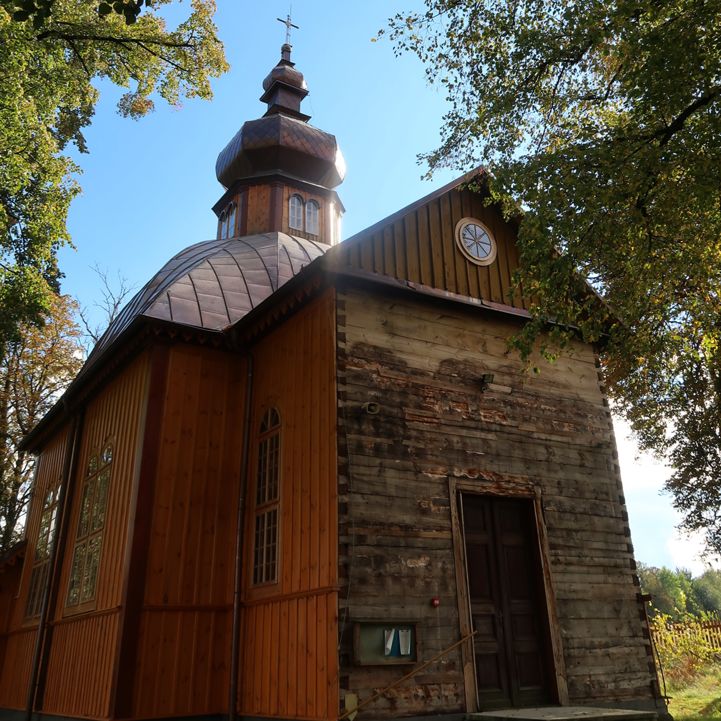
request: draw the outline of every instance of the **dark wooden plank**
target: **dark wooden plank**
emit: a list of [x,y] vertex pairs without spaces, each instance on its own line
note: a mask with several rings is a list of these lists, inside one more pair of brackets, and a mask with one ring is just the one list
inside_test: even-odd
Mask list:
[[142,448],[140,452],[140,465],[131,500],[132,516],[129,553],[125,561],[126,567],[123,594],[125,612],[122,617],[114,666],[112,690],[110,705],[110,716],[116,718],[127,718],[131,716],[134,686],[137,681],[136,664],[141,617],[151,532],[156,475],[161,447],[160,439],[161,435],[170,354],[168,345],[160,344],[154,347],[151,354]]

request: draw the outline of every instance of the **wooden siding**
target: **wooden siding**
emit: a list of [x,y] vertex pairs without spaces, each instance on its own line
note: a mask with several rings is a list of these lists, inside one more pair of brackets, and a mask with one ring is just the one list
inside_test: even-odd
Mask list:
[[[327,292],[258,343],[254,353],[253,429],[257,429],[265,409],[275,405],[281,416],[280,535],[278,583],[252,588],[254,466],[249,476],[248,511],[246,519],[241,658],[239,685],[239,707],[241,714],[290,718],[333,719],[338,713],[337,622],[337,528],[334,294]],[[250,440],[253,454],[258,443]]]
[[109,442],[114,450],[102,545],[101,560],[95,597],[95,611],[103,611],[118,607],[121,601],[123,561],[127,534],[130,492],[136,471],[137,448],[142,427],[142,416],[145,402],[147,373],[147,356],[143,355],[137,359],[90,402],[86,409],[77,470],[76,486],[70,518],[68,546],[62,569],[56,621],[74,612],[66,607],[67,591],[75,536],[77,532],[81,501],[82,482],[86,475],[89,457],[99,453]]
[[145,608],[141,616],[139,662],[135,670],[134,717],[142,718],[224,712],[227,708],[228,686],[228,665],[230,642],[230,613],[227,603],[221,607],[181,608]]
[[[516,225],[505,221],[497,207],[485,205],[482,196],[467,190],[452,189],[399,217],[393,216],[388,223],[381,223],[342,246],[336,261],[338,267],[360,270],[412,282],[452,293],[525,309],[528,305],[518,292],[510,296],[512,275],[518,266],[518,254],[515,242]],[[497,256],[495,261],[486,267],[469,262],[457,246],[454,233],[456,225],[463,217],[474,217],[482,221],[492,232],[497,242]]]
[[37,636],[37,626],[30,628],[15,628],[7,637],[6,644],[6,652],[0,684],[0,708],[22,709],[26,707],[33,654]]
[[253,713],[284,718],[333,719],[337,713],[338,695],[337,656],[337,594],[335,590],[264,602],[249,606],[244,610],[242,631],[243,637],[240,679],[241,711],[248,714]]
[[[71,509],[67,550],[61,570],[58,603],[54,619],[51,649],[47,671],[47,684],[42,710],[48,713],[99,718],[107,716],[114,654],[117,637],[119,608],[122,590],[130,495],[136,468],[137,451],[142,425],[148,367],[147,355],[141,355],[89,402],[86,409],[79,454],[79,463],[75,480],[76,488]],[[68,583],[80,508],[82,482],[85,476],[89,457],[101,451],[108,442],[113,446],[113,458],[94,608],[82,614],[66,607]]]
[[268,232],[271,228],[270,203],[271,195],[271,189],[270,185],[250,185],[247,191],[247,220],[246,233],[250,235],[257,233],[261,233]]
[[28,540],[18,596],[14,599],[11,611],[6,642],[6,650],[0,675],[0,707],[15,708],[24,708],[27,701],[27,694],[31,671],[32,658],[37,636],[37,618],[26,623],[25,614],[37,539],[45,494],[49,487],[60,482],[67,449],[69,427],[65,427],[50,441],[39,458],[26,529],[26,536]]
[[[449,486],[456,484],[477,493],[503,493],[503,487],[523,486],[537,489],[545,524],[550,583],[555,599],[570,703],[654,706],[646,635],[634,580],[634,565],[609,411],[602,394],[592,348],[578,344],[553,366],[540,361],[541,374],[524,373],[518,358],[507,352],[506,340],[519,326],[497,314],[409,299],[373,297],[360,290],[338,292],[340,453],[341,557],[341,625],[341,694],[356,694],[362,701],[404,674],[400,669],[352,665],[352,620],[396,618],[419,622],[419,660],[426,660],[461,638]],[[466,703],[462,653],[457,650],[360,712],[361,718],[378,718],[465,710]],[[494,383],[482,393],[479,378],[487,372],[494,374]],[[363,404],[372,400],[381,406],[377,416],[364,413]],[[441,606],[433,609],[430,600],[438,595]]]
[[66,716],[99,718],[108,717],[108,699],[112,676],[112,659],[117,637],[119,614],[114,608],[108,611],[84,614],[80,617],[67,618],[55,625],[44,702],[44,710]]
[[[331,219],[331,214],[327,205],[331,202],[327,193],[322,195],[317,193],[312,193],[305,190],[297,189],[291,186],[285,186],[283,190],[283,195],[282,222],[281,227],[282,231],[288,234],[310,239],[329,244],[331,243],[331,230],[328,226]],[[289,200],[292,195],[299,195],[306,204],[310,200],[315,200],[319,206],[319,230],[318,234],[310,234],[301,229],[291,228],[289,224]],[[305,225],[305,205],[303,211],[303,221]]]
[[17,558],[7,564],[0,572],[0,674],[2,673],[7,645],[8,633],[14,607],[17,601],[19,586],[23,569],[24,558],[21,553]]
[[134,717],[171,716],[222,713],[227,711],[227,701],[236,505],[241,463],[244,365],[240,357],[205,348],[177,345],[171,349],[166,384],[163,421],[158,436],[160,444],[143,607],[140,620],[136,674],[132,707]]
[[[35,549],[43,507],[44,498],[49,488],[60,483],[66,456],[70,427],[68,426],[60,431],[47,445],[38,459],[38,465],[33,488],[25,534],[28,542],[18,598],[14,606],[10,629],[17,629],[24,623],[26,606],[35,554]],[[32,624],[37,626],[37,618]]]

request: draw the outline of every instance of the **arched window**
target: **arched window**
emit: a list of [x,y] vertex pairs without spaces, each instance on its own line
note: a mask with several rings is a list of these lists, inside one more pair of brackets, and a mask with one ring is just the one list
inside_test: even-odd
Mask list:
[[305,230],[308,234],[317,235],[319,234],[319,204],[314,200],[309,200],[306,204],[306,223]]
[[295,194],[290,196],[289,201],[289,227],[293,229],[303,230],[303,200],[299,195]]
[[255,499],[254,549],[253,554],[253,585],[277,582],[278,553],[280,458],[280,437],[281,427],[280,416],[276,408],[269,408],[264,415],[259,428]]
[[109,489],[113,456],[113,448],[107,444],[101,453],[91,455],[88,462],[86,477],[82,489],[78,522],[68,588],[67,607],[81,607],[95,598],[100,562],[108,493]]
[[39,616],[41,611],[42,603],[48,580],[51,553],[57,519],[59,484],[49,488],[45,496],[36,545],[29,591],[26,608],[26,617],[30,618]]

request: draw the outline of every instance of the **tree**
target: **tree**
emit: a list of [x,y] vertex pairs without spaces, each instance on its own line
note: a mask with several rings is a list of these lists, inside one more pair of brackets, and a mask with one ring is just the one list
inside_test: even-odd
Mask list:
[[721,611],[721,571],[709,569],[695,579],[687,569],[677,569],[673,571],[666,567],[659,568],[638,563],[638,573],[643,591],[652,595],[650,610],[653,615],[661,614],[677,621],[683,621],[689,616],[703,617],[704,613],[718,615]]
[[[19,21],[32,20],[34,28],[41,28],[53,12],[56,0],[15,0],[10,5],[15,7],[11,19]],[[114,12],[124,17],[126,24],[133,24],[137,19],[144,3],[152,7],[154,0],[96,0],[95,4],[98,14],[102,16],[110,14]]]
[[49,314],[42,325],[28,324],[21,326],[14,340],[6,344],[5,353],[0,362],[0,553],[4,552],[18,539],[30,492],[34,462],[31,455],[19,449],[19,443],[51,407],[78,371],[82,363],[81,331],[75,320],[76,304],[68,296],[54,296],[51,301]]
[[[629,420],[643,448],[665,455],[676,470],[668,483],[688,530],[704,529],[709,547],[721,552],[721,142],[721,0],[425,0],[425,11],[393,17],[389,32],[399,52],[412,51],[426,64],[428,79],[445,87],[451,108],[444,120],[441,147],[425,156],[430,172],[441,166],[486,166],[491,200],[500,202],[507,213],[523,213],[519,242],[522,269],[518,279],[533,304],[534,319],[516,339],[516,346],[527,355],[536,342],[551,357],[575,334],[600,345],[604,374],[617,410]],[[580,279],[598,293],[582,292]]]
[[[192,13],[176,28],[170,31],[158,11],[173,0],[155,0],[151,3],[132,0],[114,3],[70,0],[0,0],[0,164],[0,358],[6,343],[15,339],[22,323],[41,320],[59,286],[60,273],[56,259],[57,247],[70,241],[66,225],[69,204],[80,189],[75,177],[79,169],[64,152],[70,143],[86,153],[83,129],[90,123],[99,94],[94,82],[101,78],[129,88],[119,102],[119,113],[137,119],[152,109],[156,95],[175,105],[184,97],[211,97],[210,78],[219,76],[227,67],[213,20],[214,0],[192,0]],[[131,209],[143,188],[114,188],[119,204]]]
[[703,611],[717,615],[721,614],[721,570],[707,569],[702,575],[693,580],[693,588],[700,607]]
[[681,620],[687,610],[687,595],[678,573],[664,567],[659,568],[638,563],[638,573],[643,591],[652,597],[650,610],[654,614],[660,613],[671,617],[676,620]]
[[100,312],[102,322],[97,323],[92,320],[93,311],[81,305],[78,305],[77,314],[83,329],[83,345],[87,357],[104,333],[120,312],[134,289],[125,276],[118,272],[114,281],[110,277],[109,270],[100,268],[97,264],[91,267],[100,282],[99,288],[101,299],[93,304],[95,310]]

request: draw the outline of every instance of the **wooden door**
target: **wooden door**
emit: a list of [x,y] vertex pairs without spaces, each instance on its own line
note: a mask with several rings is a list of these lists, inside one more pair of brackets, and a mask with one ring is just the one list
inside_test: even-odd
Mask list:
[[553,671],[548,636],[548,619],[544,598],[533,503],[529,500],[500,498],[463,494],[460,499],[464,530],[468,584],[473,628],[478,631],[474,644],[477,690],[480,710],[510,706],[518,707],[539,705],[556,701],[551,685]]

